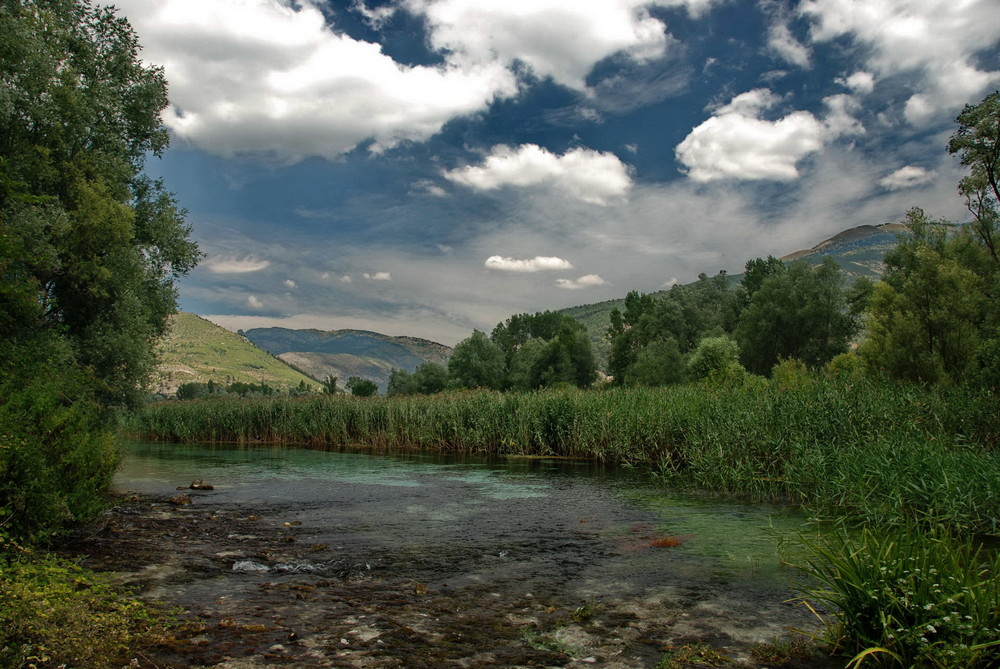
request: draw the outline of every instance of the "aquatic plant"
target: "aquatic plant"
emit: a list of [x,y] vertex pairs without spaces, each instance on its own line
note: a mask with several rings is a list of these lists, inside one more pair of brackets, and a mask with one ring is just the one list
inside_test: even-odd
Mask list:
[[911,667],[994,667],[1000,663],[1000,554],[987,555],[972,537],[962,537],[943,527],[929,529],[913,524],[887,531],[866,528],[859,533],[838,531],[805,541],[810,553],[801,567],[811,580],[802,586],[805,600],[824,605],[834,612],[828,628],[828,641],[852,659],[849,666],[867,665]]

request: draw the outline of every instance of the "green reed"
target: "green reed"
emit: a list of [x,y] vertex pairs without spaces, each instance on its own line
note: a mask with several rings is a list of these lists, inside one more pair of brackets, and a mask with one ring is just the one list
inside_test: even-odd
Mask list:
[[317,396],[246,399],[227,398],[153,404],[124,418],[123,429],[132,438],[164,441],[298,444],[321,448],[360,447],[454,451],[485,454],[575,457],[647,465],[670,482],[758,500],[784,500],[879,525],[921,519],[971,531],[993,532],[1000,507],[1000,402],[996,396],[965,389],[928,389],[911,386],[817,381],[802,387],[785,389],[769,383],[737,388],[698,384],[658,389],[555,390],[527,393],[464,391],[431,396],[367,398]]

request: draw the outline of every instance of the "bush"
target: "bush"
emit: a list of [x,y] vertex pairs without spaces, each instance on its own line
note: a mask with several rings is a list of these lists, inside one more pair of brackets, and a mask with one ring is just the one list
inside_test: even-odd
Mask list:
[[67,363],[69,356],[59,340],[52,338],[21,351],[11,346],[0,346],[0,360],[7,354],[10,365],[0,369],[0,459],[0,536],[22,542],[44,541],[72,524],[91,521],[104,510],[103,491],[107,489],[119,462],[117,443],[99,406],[93,398],[93,381],[81,370]]

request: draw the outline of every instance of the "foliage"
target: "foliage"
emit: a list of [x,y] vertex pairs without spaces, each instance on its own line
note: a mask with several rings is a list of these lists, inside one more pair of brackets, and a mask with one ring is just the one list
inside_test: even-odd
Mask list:
[[770,377],[772,382],[779,388],[786,389],[799,389],[804,387],[812,382],[812,377],[809,370],[803,361],[793,358],[789,358],[780,361],[772,368]]
[[911,209],[907,214],[908,236],[901,238],[896,248],[885,256],[886,270],[883,280],[876,287],[869,303],[868,320],[868,336],[860,350],[869,365],[894,377],[916,382],[954,382],[967,380],[974,372],[977,362],[986,296],[983,290],[983,279],[969,268],[969,259],[981,254],[981,250],[966,231],[952,231],[943,221],[931,221],[921,209]]
[[1000,507],[999,398],[970,388],[930,388],[863,381],[842,382],[820,376],[807,386],[784,389],[763,379],[753,383],[690,384],[658,388],[613,388],[601,391],[555,390],[504,393],[467,391],[371,399],[312,397],[158,403],[129,416],[122,427],[134,438],[197,442],[205,441],[295,443],[334,448],[360,444],[378,448],[427,449],[506,455],[572,456],[649,465],[672,482],[759,500],[784,500],[811,505],[819,515],[841,515],[884,527],[915,517],[931,518],[965,531],[997,531],[995,509]]
[[330,395],[335,395],[337,392],[337,377],[330,375],[328,375],[322,385],[322,393]]
[[[689,354],[705,336],[732,333],[737,321],[742,299],[725,273],[721,273],[711,278],[701,274],[698,282],[687,286],[675,286],[663,296],[645,295],[633,291],[625,298],[624,311],[612,310],[607,336],[610,342],[609,371],[617,384],[634,383],[637,377],[647,373],[629,369],[638,361],[641,351],[650,345],[673,339],[681,356]],[[653,353],[646,355],[641,367],[648,368],[651,360],[663,356]],[[667,350],[660,346],[656,347],[661,355]]]
[[843,277],[836,262],[826,257],[822,264],[815,268],[802,260],[793,262],[783,271],[773,267],[752,294],[747,308],[742,312],[735,334],[740,346],[742,360],[747,369],[758,374],[766,374],[780,358],[799,358],[812,368],[821,366],[838,354],[846,351],[848,342],[858,329],[857,319],[850,313],[842,286]]
[[713,374],[723,373],[734,367],[741,367],[738,360],[739,350],[735,341],[729,337],[724,335],[715,337],[707,337],[701,340],[689,358],[687,365],[689,373],[696,378],[706,378]]
[[0,533],[24,541],[45,539],[74,522],[93,519],[101,510],[101,493],[109,483],[118,459],[103,404],[138,402],[154,360],[154,346],[176,305],[174,281],[193,266],[199,256],[172,196],[142,173],[147,154],[159,155],[168,139],[159,114],[167,103],[162,71],[141,64],[137,39],[127,22],[108,8],[94,8],[84,0],[24,0],[0,5],[0,310]]
[[0,668],[17,669],[21,667],[72,667],[82,669],[100,669],[125,666],[145,648],[162,639],[170,623],[163,615],[113,586],[109,578],[82,569],[75,564],[37,556],[32,559],[0,560]]
[[972,538],[958,536],[946,529],[909,524],[895,530],[865,528],[858,533],[833,531],[820,538],[805,541],[810,553],[802,568],[811,579],[803,587],[805,598],[830,608],[836,621],[830,628],[831,642],[846,655],[855,657],[851,664],[871,663],[880,666],[995,667],[1000,661],[1000,555],[984,552]]
[[117,442],[107,426],[102,409],[95,400],[92,382],[87,373],[76,365],[67,343],[56,336],[44,337],[40,335],[19,345],[0,341],[0,549],[4,536],[22,542],[46,540],[70,525],[95,519],[104,509],[103,492],[109,484],[118,463]]
[[434,394],[443,391],[448,385],[448,370],[442,365],[431,362],[425,362],[420,365],[411,373],[405,370],[395,368],[391,371],[386,394],[390,396],[420,394]]
[[5,187],[0,190],[0,269],[4,274],[3,311],[15,317],[2,319],[0,338],[20,337],[27,332],[52,331],[67,339],[79,364],[93,371],[101,397],[109,401],[138,401],[143,383],[154,365],[153,344],[165,331],[167,316],[175,310],[174,279],[190,270],[199,255],[172,197],[141,172],[147,153],[160,154],[168,139],[159,114],[166,105],[166,86],[160,70],[141,64],[138,42],[128,23],[109,8],[93,8],[83,0],[27,1],[0,5],[0,32],[5,38],[0,54],[0,79],[5,83],[0,100],[0,162]]
[[352,376],[347,379],[346,386],[347,390],[355,397],[370,397],[376,395],[378,391],[378,385],[373,381],[356,376]]
[[639,350],[634,361],[625,371],[624,384],[629,385],[658,386],[673,384],[683,381],[686,375],[685,363],[675,339],[670,338],[665,340],[652,342]]
[[505,380],[502,387],[527,390],[563,384],[571,384],[580,387],[588,387],[596,377],[596,361],[589,336],[584,326],[573,317],[550,311],[531,314],[518,314],[497,325],[490,336],[491,341],[503,352]]
[[470,337],[458,343],[448,361],[448,372],[451,386],[461,388],[476,388],[499,389],[504,385],[505,369],[504,352],[484,333],[477,330]]
[[957,119],[958,129],[950,139],[948,149],[950,153],[959,155],[962,165],[970,168],[970,174],[959,182],[959,192],[965,199],[967,207],[974,218],[973,227],[982,245],[986,248],[995,264],[1000,263],[997,226],[1000,221],[1000,160],[1000,91],[995,91],[976,105],[967,105]]

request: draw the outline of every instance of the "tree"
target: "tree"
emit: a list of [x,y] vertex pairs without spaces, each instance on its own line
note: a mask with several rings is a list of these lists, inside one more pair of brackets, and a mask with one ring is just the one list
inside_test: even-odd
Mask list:
[[683,382],[685,375],[685,367],[683,358],[675,339],[671,338],[650,343],[639,351],[634,362],[626,369],[624,381],[626,385],[661,386]]
[[[102,400],[114,402],[138,402],[143,384],[154,365],[154,344],[165,331],[167,316],[177,308],[174,281],[193,267],[199,254],[172,196],[142,172],[147,154],[160,155],[169,140],[159,114],[167,103],[165,82],[160,69],[143,65],[138,57],[139,44],[127,21],[108,8],[94,8],[84,0],[27,0],[0,6],[0,34],[4,35],[0,58],[0,81],[4,82],[0,105],[0,212],[3,241],[0,245],[0,270],[9,286],[0,295],[4,309],[12,305],[16,318],[3,320],[0,337],[18,337],[28,330],[57,332],[69,341],[78,363],[92,371]],[[23,297],[33,296],[30,309]]]
[[502,388],[505,380],[505,363],[503,351],[481,331],[475,330],[471,336],[456,345],[448,363],[449,385],[460,388],[485,388],[498,390]]
[[828,257],[816,269],[801,259],[792,263],[784,270],[773,273],[762,281],[741,316],[735,334],[741,350],[741,357],[747,369],[758,374],[767,374],[781,358],[798,358],[813,368],[820,367],[838,354],[846,351],[850,340],[858,330],[858,320],[850,311],[843,288],[843,276],[835,261]]
[[970,174],[960,181],[958,189],[974,218],[973,225],[975,232],[995,263],[1000,263],[997,232],[1000,201],[1000,91],[996,91],[976,105],[967,105],[957,118],[958,128],[949,141],[948,149],[950,153],[959,155],[962,165],[970,168]]
[[355,376],[350,376],[346,383],[346,388],[350,391],[353,396],[360,397],[370,397],[376,395],[378,391],[378,385],[373,381]]
[[932,221],[921,209],[908,211],[906,221],[908,232],[885,257],[886,270],[882,281],[876,285],[869,303],[868,320],[868,335],[861,348],[861,353],[869,365],[894,377],[919,382],[965,381],[975,370],[987,298],[983,290],[983,278],[969,268],[969,258],[978,248],[981,254],[989,252],[985,241],[979,246],[969,234],[941,221]]
[[332,375],[328,375],[325,380],[322,384],[322,391],[324,394],[335,395],[337,391],[337,386],[338,378]]
[[739,348],[736,342],[729,336],[724,335],[713,337],[706,337],[700,341],[688,360],[687,367],[691,375],[696,378],[707,378],[713,375],[724,375],[735,368],[742,370],[739,360]]
[[448,371],[443,365],[428,361],[418,366],[412,373],[402,369],[392,368],[387,388],[387,396],[422,394],[435,394],[446,389],[448,382]]
[[0,518],[0,535],[40,540],[71,523],[95,517],[118,460],[104,407],[109,403],[137,403],[155,360],[153,343],[164,333],[168,315],[177,309],[174,281],[192,268],[200,255],[173,197],[143,173],[145,157],[161,155],[169,137],[159,115],[168,102],[162,72],[139,61],[139,44],[128,23],[108,8],[95,8],[85,0],[24,0],[0,3],[0,211]]

